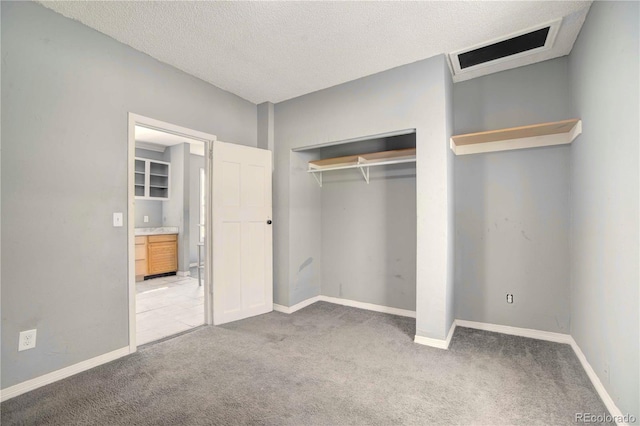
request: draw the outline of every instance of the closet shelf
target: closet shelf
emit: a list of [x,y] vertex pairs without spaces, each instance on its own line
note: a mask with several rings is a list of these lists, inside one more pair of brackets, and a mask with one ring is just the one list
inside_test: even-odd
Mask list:
[[561,121],[524,126],[469,134],[457,135],[450,138],[450,148],[457,155],[461,155],[520,149],[567,144],[571,143],[582,131],[582,123],[580,119],[570,119]]
[[416,162],[416,148],[410,148],[406,149],[394,150],[339,157],[326,159],[309,161],[307,172],[312,174],[322,188],[322,172],[329,171],[355,168],[359,169],[367,183],[369,183],[369,167],[403,163]]

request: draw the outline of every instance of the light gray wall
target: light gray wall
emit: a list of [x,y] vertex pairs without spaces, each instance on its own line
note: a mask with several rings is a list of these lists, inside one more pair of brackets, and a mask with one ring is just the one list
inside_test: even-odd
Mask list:
[[[159,227],[163,226],[162,201],[150,200],[135,200],[135,228],[148,227]],[[148,216],[149,222],[145,223],[144,220],[144,216]]]
[[178,227],[179,231],[178,238],[178,271],[184,272],[189,270],[190,243],[190,176],[191,172],[190,167],[190,147],[188,143],[183,143],[168,147],[165,153],[164,161],[170,162],[171,166],[170,171],[169,201],[162,201],[163,226]]
[[265,149],[273,151],[274,147],[274,104],[270,102],[266,102],[257,106],[257,128],[258,148]]
[[418,262],[416,268],[417,334],[443,340],[448,332],[447,291],[450,287],[447,257],[451,238],[447,224],[451,206],[448,199],[448,168],[447,155],[450,132],[446,125],[449,113],[446,86],[450,75],[443,55],[400,67],[287,101],[275,105],[274,240],[274,296],[276,303],[291,306],[319,292],[321,277],[321,238],[318,225],[320,218],[313,209],[320,204],[321,189],[307,173],[305,161],[292,148],[310,147],[319,144],[410,128],[416,128],[417,161],[416,170],[417,215],[416,240]]
[[200,223],[199,211],[200,183],[200,169],[204,167],[204,157],[202,156],[191,154],[190,157],[190,177],[189,206],[190,222],[189,255],[189,263],[197,263],[197,245],[200,241],[199,230],[198,224]]
[[572,52],[569,63],[576,115],[583,120],[583,133],[573,143],[571,149],[571,200],[572,222],[571,295],[572,335],[620,410],[640,418],[639,403],[639,281],[639,147],[640,133],[638,128],[639,106],[639,26],[640,8],[637,2],[594,2]]
[[[569,147],[552,147],[459,156],[455,157],[456,232],[455,253],[456,265],[456,318],[564,333],[568,333],[570,322],[569,291]],[[572,114],[567,58],[560,58],[455,84],[453,90],[455,133],[460,134],[571,118]],[[506,304],[506,293],[514,294],[514,304]]]
[[[256,146],[256,106],[136,51],[98,32],[32,2],[1,2],[2,73],[1,102],[2,162],[1,166],[2,286],[2,389],[12,385],[127,346],[128,342],[127,224],[120,228],[112,227],[112,212],[127,212],[127,113],[131,112],[217,135],[222,140]],[[38,328],[37,348],[17,353],[18,331]]]
[[[447,208],[446,212],[447,216],[447,251],[446,280],[447,284],[445,306],[446,317],[445,330],[451,330],[455,317],[455,243],[456,227],[455,214],[456,210],[455,193],[456,184],[455,165],[455,156],[453,152],[447,144],[446,154],[447,168]],[[451,74],[445,70],[444,100],[445,116],[445,131],[449,138],[454,134],[454,113],[453,90],[453,82]]]
[[[456,247],[456,317],[461,319],[564,333],[568,333],[570,320],[568,263],[569,259],[569,150],[562,146],[536,149],[461,156],[456,159],[456,226],[457,230]],[[506,304],[506,293],[514,294],[514,304]]]
[[165,152],[154,151],[146,149],[139,148],[135,148],[135,156],[137,157],[144,158],[161,161],[165,161],[165,154],[166,150],[165,148]]
[[[455,134],[460,134],[554,121],[572,118],[571,95],[567,56],[489,75],[453,84],[454,124]],[[527,151],[522,151],[524,156]]]
[[[324,173],[321,195],[322,256],[322,294],[329,296],[415,311],[416,295],[416,192],[415,163],[370,168],[370,181],[368,185],[358,170],[352,169]],[[321,149],[321,159],[385,150],[415,147],[415,134],[400,137],[356,143]]]

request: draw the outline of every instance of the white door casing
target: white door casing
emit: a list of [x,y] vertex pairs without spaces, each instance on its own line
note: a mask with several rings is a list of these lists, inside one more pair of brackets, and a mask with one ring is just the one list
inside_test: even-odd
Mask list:
[[273,309],[272,242],[272,153],[266,150],[216,141],[213,143],[212,192],[212,229],[213,233],[212,258],[213,324],[218,325],[269,312]]

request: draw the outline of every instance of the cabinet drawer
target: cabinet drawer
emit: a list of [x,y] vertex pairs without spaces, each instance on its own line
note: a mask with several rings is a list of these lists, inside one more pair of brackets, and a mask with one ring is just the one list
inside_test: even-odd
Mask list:
[[147,275],[147,261],[145,260],[136,260],[135,271],[135,275],[138,276],[142,276]]
[[135,244],[137,245],[146,244],[147,240],[147,236],[136,236],[135,239]]
[[170,234],[168,235],[154,235],[148,236],[148,241],[149,243],[168,242],[173,242],[177,241],[177,234]]
[[146,260],[147,249],[146,244],[141,244],[143,245],[136,245],[135,248],[135,260]]

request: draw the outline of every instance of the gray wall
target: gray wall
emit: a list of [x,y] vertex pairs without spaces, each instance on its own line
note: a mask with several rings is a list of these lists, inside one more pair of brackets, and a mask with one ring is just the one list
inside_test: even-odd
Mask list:
[[144,158],[161,161],[167,161],[165,160],[165,156],[166,148],[164,152],[155,151],[141,148],[135,148],[135,156],[137,157]]
[[197,245],[200,241],[199,230],[200,229],[198,225],[200,222],[199,212],[200,182],[200,169],[204,167],[204,157],[202,156],[191,154],[190,157],[190,190],[189,209],[190,217],[189,260],[190,263],[197,263]]
[[[162,201],[152,200],[135,200],[135,228],[148,227],[159,227],[163,226]],[[144,220],[144,216],[148,216],[149,222],[145,223]]]
[[[569,147],[553,147],[460,156],[455,157],[456,215],[456,318],[564,333],[569,333],[570,317],[569,294]],[[560,58],[454,84],[455,133],[460,134],[571,118],[572,114],[567,58]],[[514,304],[506,304],[506,293],[514,294]]]
[[447,161],[450,109],[447,87],[451,78],[443,55],[400,67],[287,101],[275,105],[274,242],[274,298],[276,303],[290,306],[319,293],[322,267],[321,238],[318,225],[321,219],[316,209],[320,206],[321,189],[307,173],[305,160],[300,153],[292,152],[292,148],[310,147],[319,144],[410,128],[416,128],[417,161],[416,170],[417,217],[416,234],[417,257],[416,278],[417,335],[444,340],[450,324],[446,291],[453,290],[448,256],[452,240],[451,229],[447,224],[453,205],[448,195],[450,165]]
[[178,271],[185,272],[189,270],[190,242],[190,206],[189,202],[190,196],[190,147],[188,143],[182,143],[169,147],[165,152],[165,161],[171,163],[170,175],[169,196],[169,200],[162,202],[163,226],[178,227],[179,231],[178,238]]
[[[159,62],[75,21],[68,19],[32,2],[1,2],[2,76],[1,101],[12,108],[1,108],[2,156],[1,160],[2,294],[2,389],[24,381],[126,346],[128,342],[127,224],[120,228],[112,227],[112,212],[127,212],[127,113],[131,112],[217,135],[222,140],[256,146],[256,106],[240,98]],[[38,328],[37,348],[17,353],[18,331]]]
[[[415,163],[370,168],[370,184],[366,183],[360,172],[354,169],[342,170],[324,173],[321,195],[322,255],[322,295],[416,311],[416,192]],[[321,149],[321,158],[327,158],[415,146],[415,134],[400,137],[342,145]]]
[[257,144],[258,148],[265,149],[273,151],[274,147],[274,104],[270,102],[266,102],[257,106],[257,129],[258,139]]
[[571,84],[575,103],[575,115],[583,119],[583,133],[571,146],[571,209],[572,213],[571,304],[572,325],[571,333],[620,410],[640,418],[639,403],[639,271],[639,147],[640,133],[638,128],[639,106],[639,4],[635,2],[594,2],[570,57]]
[[[456,160],[457,185],[456,190],[456,317],[461,319],[564,333],[568,333],[570,320],[568,263],[569,259],[569,150],[563,146],[535,149],[460,156]],[[514,304],[506,304],[506,293],[514,294]]]

